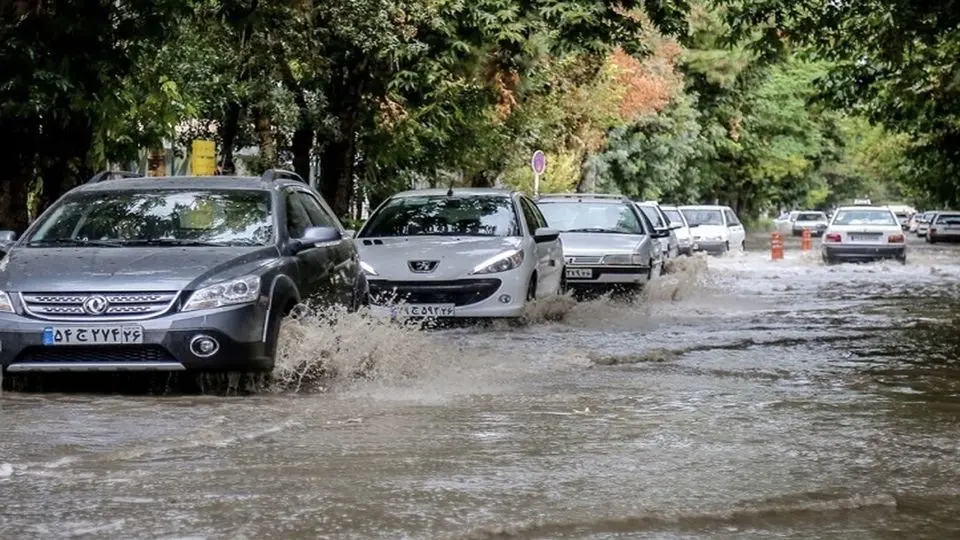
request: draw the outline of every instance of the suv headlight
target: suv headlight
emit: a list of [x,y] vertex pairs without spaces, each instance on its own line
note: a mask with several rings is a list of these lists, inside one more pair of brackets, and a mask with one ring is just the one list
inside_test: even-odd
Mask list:
[[209,286],[198,290],[191,294],[181,311],[185,312],[203,309],[208,309],[251,302],[255,301],[259,295],[261,287],[261,281],[259,276],[251,275]]
[[471,272],[471,274],[483,274],[504,272],[518,268],[522,263],[524,259],[523,251],[515,249],[496,255],[476,266]]
[[0,312],[16,313],[8,293],[0,291]]

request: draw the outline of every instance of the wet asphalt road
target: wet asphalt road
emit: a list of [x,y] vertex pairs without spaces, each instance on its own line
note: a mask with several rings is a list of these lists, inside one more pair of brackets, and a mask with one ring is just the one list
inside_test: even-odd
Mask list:
[[371,380],[301,381],[300,392],[270,392],[244,397],[4,393],[0,398],[0,538],[667,538],[822,538],[960,538],[960,281],[960,246],[913,245],[909,262],[825,267],[790,239],[785,260],[771,263],[763,238],[752,238],[753,252],[686,266],[659,282],[635,305],[598,300],[573,306],[556,300],[540,309],[568,312],[561,322],[417,332],[350,317],[333,329],[312,329],[291,343],[291,353],[309,361],[336,341],[342,349],[326,361],[348,366],[362,358],[376,360]]

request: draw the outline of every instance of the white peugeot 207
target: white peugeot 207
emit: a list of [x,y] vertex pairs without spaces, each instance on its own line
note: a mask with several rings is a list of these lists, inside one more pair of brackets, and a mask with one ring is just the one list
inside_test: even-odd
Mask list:
[[527,301],[562,292],[564,285],[564,264],[562,244],[557,230],[550,229],[536,205],[522,193],[494,188],[434,189],[409,191],[393,195],[375,210],[355,238],[362,264],[368,280],[374,309],[389,310],[395,317],[520,317]]

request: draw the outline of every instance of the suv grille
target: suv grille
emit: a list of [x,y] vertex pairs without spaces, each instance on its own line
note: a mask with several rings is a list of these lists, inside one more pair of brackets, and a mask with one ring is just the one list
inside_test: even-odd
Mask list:
[[467,305],[477,303],[486,299],[493,295],[501,287],[501,279],[468,279],[464,280],[423,282],[419,281],[402,281],[370,280],[369,285],[373,302],[378,304],[393,303],[404,301],[411,304],[452,303],[457,306]]
[[43,293],[23,292],[21,298],[26,312],[34,317],[51,320],[89,320],[112,319],[140,319],[158,315],[168,310],[176,296],[177,292],[118,292],[96,293]]
[[121,363],[176,362],[175,358],[161,346],[98,346],[42,347],[35,346],[26,348],[12,363],[79,363],[92,362]]

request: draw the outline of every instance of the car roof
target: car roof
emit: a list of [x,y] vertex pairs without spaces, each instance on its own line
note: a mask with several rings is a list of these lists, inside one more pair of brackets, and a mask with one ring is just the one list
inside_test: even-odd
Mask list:
[[448,196],[452,191],[452,196],[499,196],[508,197],[515,193],[515,190],[504,188],[466,188],[455,187],[451,188],[432,188],[412,190],[405,191],[394,194],[391,198],[422,196]]
[[848,206],[841,206],[837,208],[837,212],[844,210],[869,210],[884,211],[891,212],[890,208],[885,206],[869,205],[850,205]]
[[84,184],[74,189],[77,192],[116,191],[135,191],[194,188],[205,190],[270,190],[290,186],[296,186],[307,187],[307,184],[294,180],[282,179],[266,182],[259,177],[253,176],[165,176],[161,177],[144,177],[116,179]]
[[730,207],[726,205],[684,205],[679,207],[683,209],[704,210],[720,210],[727,209]]

